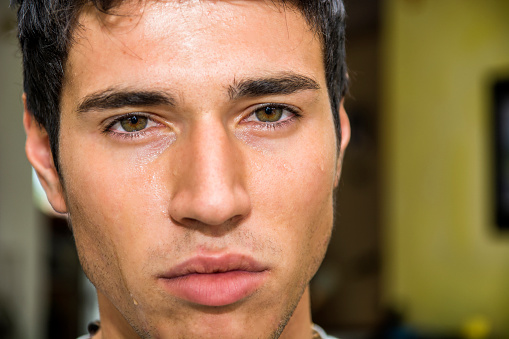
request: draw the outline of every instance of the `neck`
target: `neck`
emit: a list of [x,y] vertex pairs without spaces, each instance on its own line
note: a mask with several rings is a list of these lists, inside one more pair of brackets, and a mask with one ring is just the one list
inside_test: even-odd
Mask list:
[[312,336],[311,325],[312,327],[311,314],[310,298],[309,289],[309,285],[305,290],[302,296],[300,301],[287,325],[284,330],[279,339],[310,339]]

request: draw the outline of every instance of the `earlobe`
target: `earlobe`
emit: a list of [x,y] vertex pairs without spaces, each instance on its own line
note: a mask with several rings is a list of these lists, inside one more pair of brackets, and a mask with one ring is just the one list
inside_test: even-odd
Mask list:
[[25,147],[26,154],[29,161],[35,170],[48,198],[48,200],[56,212],[63,213],[67,212],[63,191],[59,176],[54,165],[48,135],[46,131],[40,124],[36,122],[33,116],[27,108],[25,93],[23,94],[24,110],[23,122],[25,131],[27,136]]
[[347,115],[346,111],[344,107],[344,98],[341,102],[339,112],[339,116],[341,128],[341,142],[336,167],[336,173],[335,178],[334,187],[338,187],[340,177],[344,154],[350,140],[351,131],[349,119]]

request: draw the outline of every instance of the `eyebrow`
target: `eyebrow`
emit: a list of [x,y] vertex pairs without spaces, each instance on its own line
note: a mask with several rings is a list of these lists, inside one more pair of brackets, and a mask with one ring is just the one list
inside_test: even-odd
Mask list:
[[[76,110],[80,115],[92,111],[97,111],[127,107],[143,106],[144,107],[165,105],[168,106],[175,106],[177,100],[168,93],[161,91],[143,91],[126,89],[110,88],[105,90],[96,92],[85,96],[77,106]],[[290,73],[283,73],[282,75],[263,78],[251,78],[243,79],[239,81],[235,80],[232,85],[228,86],[228,93],[230,100],[235,100],[246,97],[256,97],[268,95],[286,95],[305,90],[319,90],[320,86],[317,81],[309,77],[300,74]]]
[[238,81],[234,81],[234,83],[228,87],[228,93],[231,100],[234,100],[246,97],[255,97],[269,95],[286,95],[305,90],[319,90],[320,86],[317,81],[309,77],[300,74],[290,73],[283,73],[282,75],[264,78],[245,79]]
[[120,108],[130,106],[145,106],[143,107],[164,105],[169,106],[174,106],[176,101],[172,96],[164,92],[158,91],[147,91],[127,90],[112,88],[87,95],[78,105],[76,111],[81,114],[91,111],[96,111]]

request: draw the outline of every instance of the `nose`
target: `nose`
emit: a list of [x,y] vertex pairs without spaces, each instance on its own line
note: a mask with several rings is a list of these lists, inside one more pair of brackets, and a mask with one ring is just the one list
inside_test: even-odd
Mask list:
[[185,226],[214,226],[229,225],[233,222],[237,222],[249,213],[251,206],[249,195],[245,183],[245,171],[241,155],[236,143],[237,139],[229,133],[222,122],[197,123],[189,131],[178,144],[178,161],[180,165],[174,174],[174,188],[170,204],[170,213],[173,220]]

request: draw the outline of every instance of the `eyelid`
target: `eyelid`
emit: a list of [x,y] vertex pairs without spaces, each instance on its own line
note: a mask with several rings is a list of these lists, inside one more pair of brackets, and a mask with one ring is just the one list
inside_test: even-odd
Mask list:
[[113,130],[113,127],[118,124],[123,120],[134,116],[146,118],[148,120],[148,124],[154,123],[157,125],[163,125],[154,119],[152,115],[142,112],[131,112],[106,119],[104,123],[106,125],[102,129],[103,133],[108,133],[120,135],[136,135],[144,132],[150,128],[156,126],[151,126],[147,125],[147,127],[142,130],[133,132],[121,131]]
[[[266,103],[254,106],[249,112],[251,112],[241,121],[248,122],[257,122],[261,124],[271,125],[279,123],[289,119],[293,117],[300,117],[301,115],[299,110],[295,107],[287,104],[275,103]],[[255,115],[256,112],[261,109],[267,108],[268,107],[278,109],[282,109],[292,114],[289,116],[274,122],[265,122],[256,120]],[[251,118],[255,118],[252,121]]]

